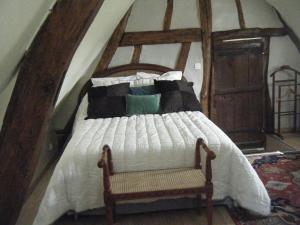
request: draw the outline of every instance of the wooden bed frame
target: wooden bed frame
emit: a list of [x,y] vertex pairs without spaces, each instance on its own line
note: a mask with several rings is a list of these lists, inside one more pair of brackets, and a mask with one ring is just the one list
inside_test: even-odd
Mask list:
[[[158,191],[154,192],[132,193],[128,193],[117,196],[112,195],[110,189],[110,176],[114,175],[111,150],[107,145],[103,147],[103,153],[98,165],[99,167],[103,168],[104,191],[104,195],[107,220],[108,224],[113,224],[113,214],[115,202],[121,200],[143,199],[151,197],[174,196],[178,196],[188,194],[195,194],[200,200],[203,193],[206,197],[207,203],[207,212],[208,224],[212,224],[212,203],[213,185],[211,181],[212,175],[211,166],[211,162],[215,157],[214,152],[209,149],[203,141],[202,139],[198,139],[196,144],[195,157],[195,168],[200,173],[201,169],[200,146],[201,146],[207,154],[206,160],[206,164],[205,185],[195,188]],[[171,71],[175,71],[175,69],[153,64],[144,64],[140,63],[134,64],[130,64],[109,68],[93,74],[92,78],[110,77],[127,76],[141,72],[148,72],[161,75],[162,74]],[[89,80],[82,88],[78,98],[76,107],[64,130],[70,133],[76,116],[77,111],[83,98],[92,86],[91,80]]]
[[[162,74],[171,71],[176,71],[176,69],[154,64],[138,63],[136,64],[128,64],[114,67],[106,69],[100,72],[97,72],[93,74],[92,78],[116,77],[121,76],[128,76],[134,74],[138,72],[149,72],[161,75]],[[92,83],[89,79],[82,88],[78,97],[77,104],[73,112],[64,129],[57,132],[59,134],[65,135],[67,137],[61,138],[65,140],[66,140],[68,135],[70,134],[72,129],[76,114],[78,110],[80,104],[83,98],[91,87],[92,87]],[[182,79],[186,80],[185,79],[184,76]],[[61,141],[64,142],[66,141]]]

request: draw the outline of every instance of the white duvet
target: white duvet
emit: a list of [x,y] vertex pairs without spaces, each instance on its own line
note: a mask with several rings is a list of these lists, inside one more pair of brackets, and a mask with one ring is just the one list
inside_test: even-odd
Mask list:
[[[111,146],[114,164],[116,172],[127,171],[174,168],[179,167],[190,167],[194,165],[194,155],[196,138],[202,137],[211,149],[216,153],[217,157],[212,163],[214,191],[213,199],[223,199],[229,196],[241,206],[259,214],[266,215],[270,213],[270,199],[263,184],[246,158],[231,140],[212,122],[200,112],[183,112],[158,115],[146,115],[127,117],[91,120],[84,120],[85,110],[80,109],[78,113],[73,135],[55,169],[35,219],[34,225],[46,225],[50,224],[67,211],[72,210],[79,212],[104,206],[103,198],[102,171],[96,166],[101,153],[103,145],[107,144]],[[206,160],[203,154],[202,161]]]

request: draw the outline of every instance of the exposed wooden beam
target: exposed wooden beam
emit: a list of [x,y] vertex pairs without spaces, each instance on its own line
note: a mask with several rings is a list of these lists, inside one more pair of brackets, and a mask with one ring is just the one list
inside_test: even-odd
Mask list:
[[189,28],[185,29],[177,29],[165,31],[156,31],[134,32],[130,32],[124,33],[124,35],[120,43],[120,46],[147,45],[156,44],[179,43],[190,42],[197,42],[201,41],[201,29],[199,28]]
[[279,18],[283,24],[287,32],[287,33],[290,37],[293,42],[296,46],[300,54],[300,39],[296,34],[290,27],[282,17],[278,10],[276,10],[277,13]]
[[142,45],[136,45],[138,46],[134,46],[134,50],[131,62],[132,64],[136,64],[140,62],[139,61],[142,49]]
[[176,70],[180,70],[180,71],[184,72],[186,65],[188,57],[191,44],[190,42],[188,43],[182,43],[181,51],[180,51],[176,66]]
[[72,58],[77,48],[102,4],[103,0],[63,0],[57,2],[35,38],[30,48],[26,58],[20,69],[14,90],[6,112],[0,136],[0,191],[1,195],[0,200],[0,224],[11,225],[15,224],[30,184],[38,159],[41,150],[45,141],[56,98],[63,80]]
[[170,28],[172,16],[173,10],[173,0],[168,0],[167,2],[167,6],[164,19],[164,24],[163,29],[165,30],[169,30]]
[[239,21],[240,27],[241,29],[245,29],[246,27],[245,25],[245,21],[243,13],[242,5],[240,0],[235,0],[236,5],[238,14]]
[[265,108],[264,113],[264,122],[265,120],[264,128],[266,133],[274,133],[274,116],[272,108],[272,104],[269,92],[268,81],[268,72],[269,62],[270,38],[269,36],[264,38],[264,55],[263,59],[264,73],[264,80],[265,100],[264,104]]
[[123,35],[126,28],[127,23],[131,12],[131,7],[127,12],[114,31],[110,39],[107,44],[99,63],[96,68],[95,71],[98,72],[102,71],[108,68],[109,64],[111,61],[119,45],[121,39]]
[[247,28],[242,30],[240,29],[236,29],[232,30],[224,31],[213,32],[213,35],[214,41],[221,40],[231,39],[244,38],[262,37],[273,36],[282,36],[287,35],[287,30],[284,28]]
[[203,82],[201,92],[201,102],[203,110],[203,113],[208,116],[209,116],[209,105],[210,105],[209,101],[210,85],[211,76],[212,54],[211,56],[212,42],[211,38],[212,30],[212,16],[211,1],[209,0],[199,0],[200,14],[201,23],[201,27],[203,31],[202,49],[203,59]]

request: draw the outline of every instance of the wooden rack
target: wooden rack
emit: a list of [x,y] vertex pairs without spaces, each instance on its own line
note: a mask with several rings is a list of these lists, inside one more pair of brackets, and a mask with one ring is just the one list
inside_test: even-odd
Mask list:
[[[281,138],[283,139],[282,133],[281,130],[281,117],[284,116],[292,116],[294,117],[293,126],[293,132],[297,132],[297,126],[298,118],[297,118],[300,113],[299,111],[298,113],[298,101],[300,100],[300,96],[298,93],[298,87],[300,84],[300,80],[298,76],[300,75],[300,72],[294,69],[287,65],[284,65],[270,75],[272,78],[272,96],[273,108],[272,106],[273,111],[274,119],[276,114],[277,116],[277,130],[276,134]],[[294,78],[282,79],[278,78],[283,74],[277,72],[281,72],[279,71],[289,71],[293,72]],[[289,111],[282,111],[282,103],[284,103],[285,102],[293,102],[293,110]],[[290,86],[290,90],[294,97],[290,98],[284,98],[287,96],[282,95],[283,91],[281,90]],[[276,100],[275,95],[276,87],[278,90],[278,97]],[[277,100],[277,110],[275,110],[275,103]]]

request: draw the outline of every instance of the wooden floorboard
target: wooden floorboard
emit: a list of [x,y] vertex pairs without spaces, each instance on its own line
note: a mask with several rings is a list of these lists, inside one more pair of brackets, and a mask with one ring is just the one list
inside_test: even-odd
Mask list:
[[[115,225],[192,225],[207,224],[205,208],[199,212],[195,209],[191,210],[180,210],[151,213],[136,214],[130,215],[121,215],[117,217]],[[104,216],[81,216],[76,220],[71,216],[64,216],[53,225],[106,225]],[[235,224],[232,220],[227,211],[225,207],[219,206],[214,208],[214,225],[233,225]]]

